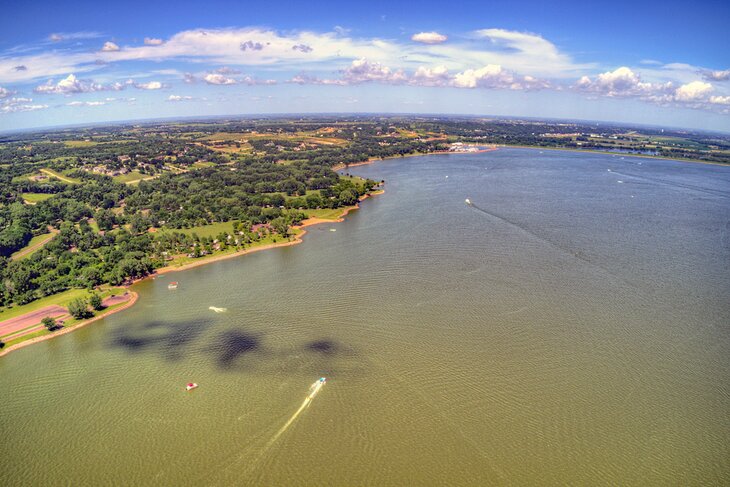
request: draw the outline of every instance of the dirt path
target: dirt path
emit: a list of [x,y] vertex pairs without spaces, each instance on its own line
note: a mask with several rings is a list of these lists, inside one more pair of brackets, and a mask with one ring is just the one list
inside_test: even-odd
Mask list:
[[76,184],[76,181],[74,181],[63,176],[57,173],[52,172],[46,169],[40,169],[40,171],[54,178],[56,178],[68,183],[72,184]]
[[52,239],[59,231],[50,227],[48,229],[51,233],[46,238],[32,246],[22,250],[15,254],[10,258],[13,260],[18,260],[33,252],[34,252],[40,248]]

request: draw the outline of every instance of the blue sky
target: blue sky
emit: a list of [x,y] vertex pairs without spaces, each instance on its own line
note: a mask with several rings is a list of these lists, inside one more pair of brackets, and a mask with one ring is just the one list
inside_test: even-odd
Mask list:
[[379,2],[132,2],[109,3],[36,1],[5,6],[0,24],[0,130],[145,118],[271,113],[356,112],[429,113],[575,118],[730,131],[730,3],[618,2],[595,4],[591,2]]

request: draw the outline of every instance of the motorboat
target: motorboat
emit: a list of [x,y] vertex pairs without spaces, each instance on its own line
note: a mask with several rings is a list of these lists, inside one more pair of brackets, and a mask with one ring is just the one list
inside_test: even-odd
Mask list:
[[186,390],[189,391],[194,389],[198,387],[198,384],[196,383],[188,383],[186,386]]
[[173,281],[168,284],[168,289],[177,289],[178,285],[178,282]]

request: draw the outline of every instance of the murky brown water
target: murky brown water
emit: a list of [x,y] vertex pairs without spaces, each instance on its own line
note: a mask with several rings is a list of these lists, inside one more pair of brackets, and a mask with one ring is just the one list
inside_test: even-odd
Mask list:
[[[367,201],[343,223],[313,227],[303,244],[213,264],[138,285],[141,300],[131,309],[68,335],[12,353],[0,360],[0,467],[4,485],[690,485],[730,484],[730,167],[573,153],[507,149],[485,154],[412,158],[360,167],[352,172],[388,181],[386,194]],[[329,380],[281,435],[277,435],[308,397],[310,385],[322,375]],[[183,391],[189,380],[201,384],[194,392]],[[180,281],[178,290],[167,290],[169,280]],[[226,307],[226,313],[213,313],[209,306]]]

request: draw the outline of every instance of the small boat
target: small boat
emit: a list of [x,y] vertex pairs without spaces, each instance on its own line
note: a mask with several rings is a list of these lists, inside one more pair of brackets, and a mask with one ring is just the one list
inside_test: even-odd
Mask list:
[[319,380],[320,383],[326,383],[326,379],[325,377],[321,377]]
[[178,282],[170,282],[168,285],[168,289],[177,289],[178,285]]
[[338,231],[334,228],[330,228],[329,231],[331,232],[335,232]]
[[186,386],[186,390],[189,391],[194,389],[198,387],[198,384],[196,383],[188,383]]
[[467,205],[471,205],[472,204],[469,198],[466,198],[465,202]]

